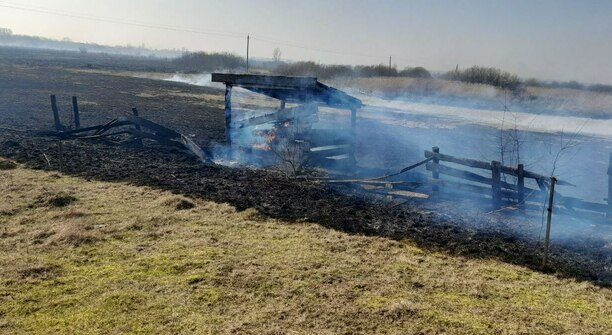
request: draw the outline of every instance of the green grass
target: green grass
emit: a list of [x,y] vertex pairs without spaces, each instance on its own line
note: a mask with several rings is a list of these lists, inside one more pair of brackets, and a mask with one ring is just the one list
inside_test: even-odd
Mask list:
[[[535,272],[494,260],[480,260],[451,256],[418,248],[410,240],[396,241],[381,238],[350,235],[305,222],[293,224],[261,217],[255,210],[238,212],[229,205],[189,199],[152,189],[117,183],[92,182],[56,174],[19,168],[0,171],[0,272],[0,334],[136,334],[140,333],[253,334],[394,334],[417,333],[480,334],[605,334],[612,326],[612,290]],[[66,206],[54,206],[47,200],[55,195],[71,195],[77,199]],[[179,210],[176,205],[183,201],[193,202],[195,208]]]

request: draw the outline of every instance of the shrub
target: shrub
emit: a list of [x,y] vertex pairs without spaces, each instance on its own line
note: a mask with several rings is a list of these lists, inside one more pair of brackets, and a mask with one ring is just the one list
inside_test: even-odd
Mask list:
[[418,78],[431,78],[432,76],[430,72],[426,69],[423,67],[416,67],[412,68],[408,67],[398,73],[398,75],[403,77]]
[[448,72],[443,76],[446,79],[472,83],[491,85],[497,87],[513,90],[517,90],[521,85],[521,80],[517,75],[506,72],[496,68],[474,66],[464,70],[456,70]]
[[612,93],[612,85],[599,84],[595,84],[590,86],[587,88],[591,91],[603,93]]
[[245,65],[245,60],[241,57],[228,53],[217,53],[195,52],[186,52],[181,57],[177,58],[172,61],[181,71],[190,72],[194,72],[209,71],[223,69],[235,69]]
[[310,76],[327,79],[335,77],[353,76],[353,72],[352,67],[347,65],[326,65],[320,64],[310,61],[301,61],[294,63],[285,63],[280,65],[275,69],[275,73],[282,75],[293,76]]

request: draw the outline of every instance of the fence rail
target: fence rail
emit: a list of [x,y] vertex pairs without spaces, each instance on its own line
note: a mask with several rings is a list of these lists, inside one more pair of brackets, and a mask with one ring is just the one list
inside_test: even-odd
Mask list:
[[[424,154],[426,159],[431,159],[426,165],[426,169],[432,173],[432,192],[437,193],[442,186],[446,190],[473,193],[480,195],[490,196],[494,207],[499,208],[505,199],[517,204],[524,204],[531,199],[540,201],[547,199],[550,177],[525,170],[521,163],[516,167],[505,166],[497,161],[488,162],[442,154],[438,147],[433,147],[431,151],[426,150]],[[608,171],[608,196],[605,203],[590,202],[577,198],[565,196],[556,191],[554,192],[555,207],[561,209],[566,215],[583,216],[581,211],[595,212],[605,217],[605,223],[612,224],[612,155],[611,153]],[[464,170],[460,168],[441,164],[441,162],[446,162],[475,169],[490,171],[490,176],[485,176],[475,172]],[[441,180],[439,175],[443,175],[471,182],[471,184],[455,181]],[[525,179],[533,179],[538,184],[538,189],[525,186]],[[510,183],[502,179],[502,174],[516,177],[516,183]],[[576,186],[571,183],[557,179],[556,186]]]

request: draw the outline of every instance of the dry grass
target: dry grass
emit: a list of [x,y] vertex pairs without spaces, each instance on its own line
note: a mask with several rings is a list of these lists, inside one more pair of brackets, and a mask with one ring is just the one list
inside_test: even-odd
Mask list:
[[466,83],[432,78],[380,77],[371,77],[369,78],[346,78],[333,80],[333,85],[354,88],[367,93],[376,93],[385,95],[391,97],[399,97],[411,94],[419,94],[423,95],[434,94],[443,94],[455,96],[462,96],[468,98],[486,98],[503,97],[504,91],[488,85]]
[[506,94],[503,90],[489,85],[475,84],[432,78],[428,79],[393,77],[374,77],[372,78],[350,78],[333,80],[332,84],[337,86],[353,88],[369,94],[377,94],[392,98],[415,95],[420,96],[440,95],[450,97],[459,97],[467,99],[489,99],[498,102],[496,108],[501,108],[506,97],[510,109],[519,104],[527,104],[533,112],[545,110],[556,111],[560,113],[609,118],[612,114],[612,94],[573,89],[557,88],[526,87],[524,91],[518,95]]
[[[560,279],[496,261],[461,258],[419,249],[412,242],[351,235],[323,228],[313,223],[288,224],[263,217],[253,210],[238,212],[231,206],[191,199],[152,189],[116,183],[88,182],[78,178],[19,168],[0,172],[0,334],[151,333],[242,334],[518,334],[606,334],[612,326],[612,291],[589,284]],[[75,200],[62,207],[30,205],[53,194],[71,195]]]

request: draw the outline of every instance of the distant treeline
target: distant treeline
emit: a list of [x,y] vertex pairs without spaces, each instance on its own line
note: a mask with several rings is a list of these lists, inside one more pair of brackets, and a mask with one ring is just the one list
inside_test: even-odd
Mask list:
[[533,87],[556,88],[563,88],[581,90],[587,90],[595,92],[606,93],[612,93],[612,85],[600,84],[593,84],[589,85],[574,81],[561,82],[555,81],[542,81],[532,78],[524,81],[524,85]]
[[[74,57],[88,67],[105,66],[112,60],[112,64],[117,64],[117,55],[123,55],[126,60],[122,66],[156,71],[195,72],[224,70],[243,71],[246,65],[245,58],[228,53],[189,52],[185,50],[164,50],[150,49],[143,46],[107,46],[90,43],[73,42],[69,39],[58,40],[36,36],[16,35],[8,28],[0,28],[0,46],[56,50],[75,53]],[[432,78],[432,73],[423,67],[408,67],[401,70],[385,65],[329,65],[316,63],[311,61],[284,62],[277,60],[251,60],[253,71],[292,76],[312,76],[322,79],[328,79],[336,77],[381,77]],[[524,87],[565,88],[607,93],[612,93],[612,85],[599,84],[587,85],[574,81],[562,82],[531,79],[523,80],[516,75],[496,68],[475,66],[461,70],[457,69],[434,76],[446,80],[489,85],[500,88],[516,91]]]
[[605,93],[612,93],[612,85],[598,84],[588,85],[573,81],[564,82],[552,81],[548,82],[535,79],[530,79],[524,80],[516,75],[496,68],[474,66],[463,70],[458,69],[447,72],[440,77],[444,79],[472,83],[489,85],[514,91],[520,90],[521,88],[528,87],[563,88],[581,90],[586,90]]
[[359,65],[355,66],[345,65],[332,65],[320,64],[309,61],[302,61],[293,63],[280,63],[271,71],[275,74],[293,76],[312,76],[323,79],[327,79],[335,77],[401,77],[424,78],[430,78],[432,77],[429,71],[422,67],[406,68],[400,71],[395,67],[390,68],[385,65]]
[[44,49],[74,51],[82,53],[103,53],[136,56],[174,57],[176,57],[186,50],[160,50],[147,48],[144,44],[139,46],[109,46],[90,43],[75,42],[67,38],[60,40],[37,36],[21,35],[13,34],[12,30],[7,28],[0,28],[0,46],[18,47]]

